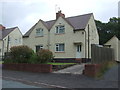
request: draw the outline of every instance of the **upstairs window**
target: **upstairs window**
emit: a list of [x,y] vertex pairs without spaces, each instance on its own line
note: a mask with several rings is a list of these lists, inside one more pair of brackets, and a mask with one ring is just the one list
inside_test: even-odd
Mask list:
[[56,52],[64,52],[65,51],[64,48],[65,45],[63,44],[56,44]]
[[65,33],[65,26],[61,25],[57,26],[56,27],[56,34],[61,34]]
[[36,52],[38,52],[38,51],[43,49],[43,45],[37,45],[36,48]]
[[38,28],[37,30],[36,28],[36,36],[43,36],[43,29],[42,28]]

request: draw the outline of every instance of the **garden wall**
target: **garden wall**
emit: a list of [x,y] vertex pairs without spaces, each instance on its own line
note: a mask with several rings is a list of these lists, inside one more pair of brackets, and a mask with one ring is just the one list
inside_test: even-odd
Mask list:
[[39,72],[48,73],[52,72],[52,65],[48,64],[27,64],[23,63],[25,64],[3,64],[2,70],[3,69],[11,70],[22,71],[35,72]]

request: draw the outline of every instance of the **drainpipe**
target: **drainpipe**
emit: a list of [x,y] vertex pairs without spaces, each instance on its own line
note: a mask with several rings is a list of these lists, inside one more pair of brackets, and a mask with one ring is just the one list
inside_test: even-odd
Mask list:
[[50,48],[50,30],[48,30],[48,51]]
[[8,35],[7,46],[7,54],[9,50],[9,37]]
[[89,58],[89,23],[88,25],[88,60]]
[[4,51],[4,40],[2,40],[2,59],[3,61]]
[[85,35],[85,60],[86,58],[86,31],[84,29]]

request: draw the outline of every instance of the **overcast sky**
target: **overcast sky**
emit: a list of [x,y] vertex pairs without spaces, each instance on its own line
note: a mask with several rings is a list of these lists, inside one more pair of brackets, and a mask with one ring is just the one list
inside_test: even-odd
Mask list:
[[119,0],[0,0],[0,24],[2,24],[8,28],[18,26],[21,31],[23,34],[27,31],[40,19],[41,19],[44,21],[52,20],[55,19],[56,11],[60,10],[58,9],[60,8],[65,15],[67,17],[79,15],[90,13],[93,13],[96,20],[99,20],[103,22],[108,22],[109,18],[114,17],[118,17],[118,4]]

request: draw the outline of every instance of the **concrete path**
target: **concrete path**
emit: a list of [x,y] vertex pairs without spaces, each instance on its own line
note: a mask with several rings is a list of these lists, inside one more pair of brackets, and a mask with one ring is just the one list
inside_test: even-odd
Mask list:
[[53,72],[54,73],[60,73],[63,74],[61,73],[67,74],[65,73],[72,74],[82,74],[84,69],[84,65],[86,64],[77,64],[79,65],[75,65],[61,70]]

